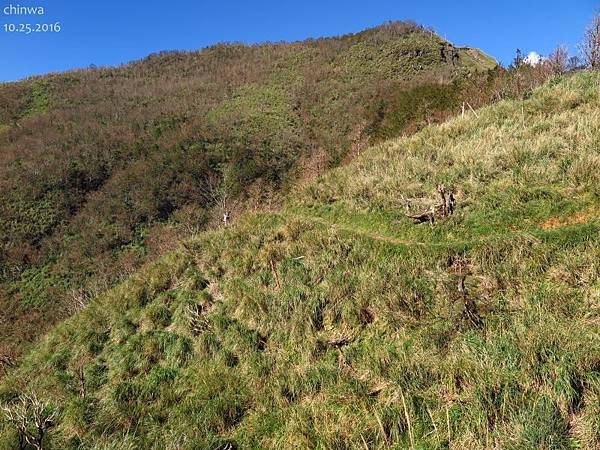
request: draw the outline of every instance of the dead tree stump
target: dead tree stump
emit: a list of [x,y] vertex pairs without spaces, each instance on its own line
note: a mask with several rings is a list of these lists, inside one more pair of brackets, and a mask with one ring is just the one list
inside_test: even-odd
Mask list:
[[411,219],[416,223],[428,222],[433,225],[435,222],[436,218],[444,218],[454,214],[456,206],[456,199],[452,190],[448,190],[445,186],[440,184],[436,189],[440,197],[440,202],[432,205],[425,211],[415,214],[410,214],[410,202],[405,200],[404,196],[400,196],[404,200],[406,211],[405,216]]

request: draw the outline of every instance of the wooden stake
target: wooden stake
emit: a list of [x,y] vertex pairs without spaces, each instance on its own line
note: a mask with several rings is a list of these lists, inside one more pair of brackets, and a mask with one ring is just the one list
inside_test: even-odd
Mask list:
[[479,115],[477,113],[467,101],[466,103],[467,105],[477,118],[479,118]]

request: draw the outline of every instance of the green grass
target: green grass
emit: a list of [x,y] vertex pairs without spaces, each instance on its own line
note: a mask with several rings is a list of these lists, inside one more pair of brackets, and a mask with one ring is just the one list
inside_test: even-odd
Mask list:
[[32,83],[31,90],[29,106],[25,112],[24,116],[28,116],[45,112],[48,108],[50,103],[50,98],[49,87],[47,82],[43,80],[37,80]]
[[[279,212],[246,214],[232,226],[200,234],[98,298],[78,314],[55,328],[0,385],[0,401],[10,405],[23,392],[33,391],[60,414],[46,441],[49,448],[223,448],[229,443],[240,448],[404,448],[427,449],[462,448],[550,449],[593,448],[600,444],[600,340],[598,332],[600,289],[600,179],[598,75],[585,73],[548,83],[524,102],[503,102],[470,115],[370,148],[351,164],[334,170],[298,189]],[[400,195],[415,199],[415,209],[434,201],[438,182],[455,188],[459,205],[455,215],[431,225],[415,225],[405,217]],[[460,276],[451,267],[459,257],[469,262],[465,298],[457,289]],[[15,431],[6,421],[0,425],[0,448],[14,446]]]
[[[164,52],[121,66],[58,73],[0,85],[0,270],[0,332],[0,353],[19,358],[28,343],[37,340],[60,317],[68,317],[73,291],[90,296],[111,287],[152,259],[196,232],[220,222],[223,209],[233,209],[235,216],[262,203],[278,203],[298,182],[348,161],[369,143],[411,132],[456,113],[468,86],[481,86],[480,101],[488,101],[488,79],[505,76],[500,68],[492,73],[484,55],[475,50],[458,49],[435,34],[413,23],[393,22],[355,34],[287,43],[251,45],[221,44],[193,52]],[[440,53],[441,49],[461,56],[451,62]],[[69,277],[69,286],[54,280]],[[411,105],[421,98],[418,109]]]

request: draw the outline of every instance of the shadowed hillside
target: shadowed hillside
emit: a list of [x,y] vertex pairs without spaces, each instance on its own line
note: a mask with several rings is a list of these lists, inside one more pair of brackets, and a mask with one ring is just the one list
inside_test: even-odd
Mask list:
[[166,52],[117,68],[93,68],[0,85],[0,311],[0,354],[14,355],[58,319],[66,317],[146,261],[174,247],[180,239],[219,221],[226,210],[233,210],[233,218],[244,210],[278,204],[279,192],[286,192],[299,179],[316,175],[360,153],[369,142],[407,133],[457,112],[465,90],[476,79],[486,80],[496,62],[474,49],[457,48],[422,27],[409,23],[393,23],[352,35],[287,44],[244,45],[222,44],[196,52]]
[[[598,331],[600,291],[600,109],[600,80],[597,74],[585,73],[555,78],[523,101],[506,101],[422,130],[411,137],[388,140],[371,148],[348,165],[327,172],[286,199],[280,212],[247,213],[231,226],[199,234],[184,245],[147,266],[54,329],[2,382],[0,398],[8,409],[37,410],[40,417],[53,417],[46,442],[49,448],[497,448],[539,449],[596,448],[600,443],[600,341]],[[453,214],[438,215],[433,224],[417,224],[406,216],[438,202],[437,186],[444,185],[457,199]],[[1,427],[2,445],[9,449],[18,439],[17,429],[6,420]]]

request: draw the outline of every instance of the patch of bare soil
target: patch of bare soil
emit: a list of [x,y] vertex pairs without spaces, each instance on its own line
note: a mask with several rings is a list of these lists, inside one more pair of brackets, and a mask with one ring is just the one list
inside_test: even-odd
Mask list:
[[541,224],[541,229],[548,230],[555,229],[577,224],[581,223],[585,223],[590,221],[600,216],[600,211],[595,207],[590,207],[588,208],[566,217],[553,217],[549,218]]

